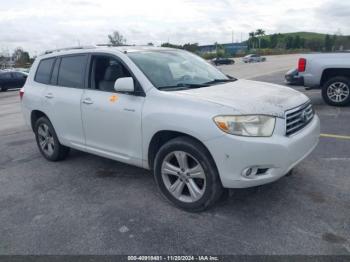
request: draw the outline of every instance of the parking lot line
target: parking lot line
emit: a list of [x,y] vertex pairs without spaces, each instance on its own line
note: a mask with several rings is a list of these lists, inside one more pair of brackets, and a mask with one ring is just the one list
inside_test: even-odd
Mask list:
[[320,134],[320,137],[335,138],[339,139],[343,139],[350,140],[350,136],[342,135],[326,134]]

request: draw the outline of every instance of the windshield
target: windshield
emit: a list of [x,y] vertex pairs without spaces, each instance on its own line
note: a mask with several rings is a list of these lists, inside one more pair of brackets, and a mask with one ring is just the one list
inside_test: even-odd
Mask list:
[[197,88],[228,81],[233,81],[234,79],[230,78],[199,57],[188,52],[179,50],[168,50],[164,51],[153,51],[131,52],[127,54],[133,62],[140,68],[156,88],[164,90],[173,90],[189,88]]

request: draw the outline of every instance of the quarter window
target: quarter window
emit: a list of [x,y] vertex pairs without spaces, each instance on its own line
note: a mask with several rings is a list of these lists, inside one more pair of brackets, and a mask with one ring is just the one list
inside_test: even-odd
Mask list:
[[45,84],[49,84],[50,80],[51,72],[53,64],[55,60],[55,58],[51,58],[49,59],[45,59],[41,61],[40,61],[35,77],[35,81],[41,83]]
[[61,86],[77,88],[82,88],[83,84],[85,68],[87,60],[87,56],[85,55],[80,55],[76,56],[72,56],[62,57],[59,69],[58,78],[58,85]]

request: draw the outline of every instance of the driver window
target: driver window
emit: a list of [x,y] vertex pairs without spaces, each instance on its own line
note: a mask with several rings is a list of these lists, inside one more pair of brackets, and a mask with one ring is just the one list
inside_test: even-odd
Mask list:
[[110,92],[114,92],[114,84],[117,79],[125,77],[131,77],[131,75],[127,69],[123,65],[123,64],[113,57],[98,55],[92,57],[90,80],[90,88],[102,91]]

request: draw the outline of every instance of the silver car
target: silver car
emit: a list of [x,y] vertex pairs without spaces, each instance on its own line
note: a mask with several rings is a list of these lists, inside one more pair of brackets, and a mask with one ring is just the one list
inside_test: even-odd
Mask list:
[[258,55],[254,54],[250,54],[242,58],[242,61],[245,63],[258,62],[262,62],[266,61],[266,57],[262,57]]

